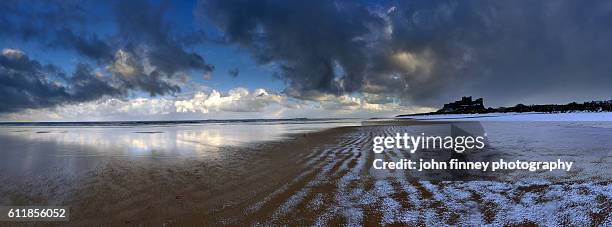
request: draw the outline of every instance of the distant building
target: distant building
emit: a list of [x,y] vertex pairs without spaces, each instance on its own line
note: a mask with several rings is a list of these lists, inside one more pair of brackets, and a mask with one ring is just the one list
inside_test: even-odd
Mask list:
[[472,99],[471,95],[467,97],[462,97],[461,100],[446,104],[444,104],[443,108],[437,111],[439,113],[477,113],[482,112],[486,109],[485,108],[483,104],[483,99],[481,98],[475,99],[477,100],[472,100]]
[[483,104],[483,99],[479,98],[473,101],[471,96],[466,97],[462,97],[461,100],[443,105],[443,108],[435,112],[402,115],[398,115],[398,117],[407,116],[432,115],[439,114],[463,114],[486,113],[529,112],[552,113],[584,112],[612,112],[612,100],[602,101],[593,101],[581,103],[573,102],[566,104],[552,104],[530,105],[518,104],[512,107],[485,108]]

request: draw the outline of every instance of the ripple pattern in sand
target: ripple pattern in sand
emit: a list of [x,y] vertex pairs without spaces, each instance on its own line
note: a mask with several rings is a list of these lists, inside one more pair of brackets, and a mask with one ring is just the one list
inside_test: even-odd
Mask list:
[[388,126],[386,127],[363,127],[343,136],[336,145],[323,147],[300,157],[298,163],[304,165],[304,171],[291,180],[245,210],[250,225],[311,225],[320,226],[341,224],[350,226],[399,224],[406,225],[474,225],[491,224],[495,225],[526,224],[557,225],[561,224],[580,225],[610,225],[612,221],[612,205],[609,201],[612,194],[612,185],[608,182],[578,182],[570,183],[536,182],[516,183],[489,181],[441,182],[421,181],[411,177],[409,171],[375,171],[370,163],[376,158],[389,159],[410,158],[410,154],[399,150],[377,154],[371,153],[371,135],[391,135],[398,131],[400,126]]

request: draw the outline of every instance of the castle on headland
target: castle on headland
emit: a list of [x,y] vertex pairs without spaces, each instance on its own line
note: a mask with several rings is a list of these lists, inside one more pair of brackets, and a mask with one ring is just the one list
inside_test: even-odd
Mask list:
[[479,113],[484,111],[485,109],[483,102],[483,98],[479,98],[473,101],[471,96],[466,96],[468,97],[462,97],[461,100],[446,104],[444,104],[443,108],[437,111],[439,113],[457,113],[455,112],[464,113]]
[[612,100],[604,101],[594,101],[579,103],[574,102],[566,104],[556,104],[530,105],[518,104],[512,107],[485,108],[483,98],[479,98],[474,101],[470,95],[466,97],[462,97],[461,100],[445,104],[444,104],[442,108],[435,112],[404,115],[398,115],[402,116],[429,115],[442,114],[463,114],[486,113],[527,112],[557,113],[576,112],[612,112]]

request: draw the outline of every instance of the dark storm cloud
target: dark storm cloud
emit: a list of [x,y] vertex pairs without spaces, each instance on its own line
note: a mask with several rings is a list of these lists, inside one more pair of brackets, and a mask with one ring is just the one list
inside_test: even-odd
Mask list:
[[180,40],[175,39],[171,30],[172,25],[165,20],[165,12],[168,5],[164,2],[158,6],[153,6],[148,1],[140,0],[135,1],[120,1],[116,6],[116,21],[119,27],[120,35],[130,47],[139,44],[147,44],[148,49],[146,55],[150,63],[161,73],[171,76],[177,71],[188,70],[201,70],[204,74],[210,73],[214,70],[214,66],[207,64],[199,54],[192,52],[187,52],[181,45]]
[[90,66],[86,64],[78,64],[73,75],[73,76],[68,79],[68,82],[71,94],[71,101],[78,102],[82,102],[95,100],[103,96],[111,96],[120,97],[125,96],[126,90],[122,90],[111,85],[111,83],[105,77],[97,76],[94,74]]
[[79,1],[61,0],[39,1],[5,0],[7,1],[0,1],[0,28],[2,32],[0,36],[12,36],[20,38],[24,40],[43,41],[49,41],[49,33],[53,32],[58,28],[76,25],[82,25],[86,20],[85,12],[79,5]]
[[[56,66],[50,65],[43,65],[39,62],[31,59],[22,52],[11,49],[4,49],[0,57],[0,98],[0,113],[17,112],[26,109],[52,107],[63,104],[95,100],[104,96],[121,96],[125,92],[111,86],[104,78],[95,76],[87,65],[83,64],[78,64],[72,77],[66,77]],[[67,80],[62,83],[57,80],[49,80],[51,76]]]
[[51,47],[56,47],[68,49],[72,49],[81,55],[88,57],[100,63],[105,63],[112,60],[113,54],[113,50],[110,46],[106,41],[101,39],[95,34],[77,35],[72,30],[67,28],[64,28],[57,31],[56,39],[52,41],[49,45]]
[[74,51],[93,60],[101,62],[109,60],[112,55],[112,49],[106,41],[101,39],[95,34],[91,34],[85,31],[77,32],[92,23],[82,2],[66,0],[36,1],[29,1],[9,0],[0,2],[0,30],[4,31],[0,33],[0,37],[18,38],[24,41],[30,41],[38,43],[45,48],[60,48]]
[[[172,94],[180,91],[180,87],[170,82],[178,72],[194,71],[199,72],[203,75],[210,75],[214,69],[213,65],[207,64],[203,58],[198,53],[186,51],[182,44],[184,40],[177,36],[172,29],[172,25],[166,17],[169,1],[158,4],[143,0],[131,1],[100,2],[58,1],[9,1],[0,1],[0,38],[11,38],[39,44],[41,48],[70,50],[91,60],[102,67],[115,64],[118,60],[116,55],[119,50],[126,52],[132,59],[130,66],[137,70],[132,76],[115,75],[115,79],[123,89],[141,90],[152,95]],[[118,30],[117,34],[98,35],[95,28],[101,25],[100,20],[109,21],[115,25]],[[95,13],[103,4],[112,10],[110,15],[96,15]],[[151,70],[145,69],[145,65],[151,66]]]
[[[371,14],[364,8],[352,3],[343,3],[339,5],[332,1],[205,1],[200,6],[202,12],[221,28],[225,33],[229,41],[250,49],[257,61],[263,64],[274,62],[281,62],[282,78],[289,84],[291,89],[296,91],[296,95],[304,98],[307,91],[337,93],[357,91],[361,88],[365,68],[366,56],[362,51],[366,50],[367,42],[355,38],[369,32],[369,26],[382,26],[382,19]],[[337,66],[342,66],[346,75],[336,75],[335,71]],[[334,80],[336,76],[343,78],[342,86]]]
[[225,34],[227,41],[248,49],[260,64],[277,63],[280,69],[279,77],[288,84],[286,93],[300,98],[315,98],[322,94],[365,93],[375,102],[392,102],[396,96],[404,104],[438,105],[462,95],[484,96],[493,105],[513,104],[518,101],[533,102],[567,102],[573,99],[603,99],[611,97],[612,45],[612,4],[608,1],[444,1],[404,1],[377,3],[349,1],[249,1],[207,0],[200,3],[198,13],[211,21]]

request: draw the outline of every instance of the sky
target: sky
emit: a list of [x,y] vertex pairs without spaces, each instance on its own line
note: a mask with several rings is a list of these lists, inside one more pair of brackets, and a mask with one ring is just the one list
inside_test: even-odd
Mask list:
[[608,1],[384,1],[340,1],[326,0],[304,1],[269,0],[134,1],[8,0],[0,3],[0,121],[184,120],[192,119],[331,117],[387,117],[402,114],[432,111],[462,96],[484,97],[486,106],[512,106],[518,103],[539,104],[612,99],[612,2]]

